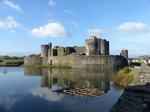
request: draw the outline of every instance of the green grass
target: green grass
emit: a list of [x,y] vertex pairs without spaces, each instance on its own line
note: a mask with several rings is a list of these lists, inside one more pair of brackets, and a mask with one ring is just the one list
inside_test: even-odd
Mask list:
[[24,62],[24,60],[3,60],[3,62]]
[[137,73],[138,75],[138,73],[140,70],[140,68],[130,68],[130,72],[127,74],[135,76]]
[[119,72],[115,75],[111,77],[111,80],[115,82],[114,83],[122,86],[126,86],[130,84],[132,81],[135,75],[137,75],[140,70],[140,68],[130,68],[129,71],[129,73],[125,74],[126,73],[122,74],[118,74]]
[[21,65],[21,67],[35,67],[48,68],[71,68],[71,66],[65,65]]

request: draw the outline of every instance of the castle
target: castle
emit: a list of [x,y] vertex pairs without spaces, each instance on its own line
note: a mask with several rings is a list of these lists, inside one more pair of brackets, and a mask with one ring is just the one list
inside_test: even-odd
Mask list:
[[128,51],[126,50],[121,50],[123,51],[119,54],[121,55],[109,55],[109,41],[108,41],[104,39],[98,38],[92,35],[90,39],[85,40],[85,46],[77,47],[76,46],[72,47],[66,47],[54,46],[56,47],[52,48],[52,43],[48,43],[47,45],[41,45],[41,57],[26,57],[24,61],[24,64],[27,65],[46,65],[50,64],[59,65],[69,65],[73,68],[110,68],[123,67],[128,66],[127,57],[128,59]]

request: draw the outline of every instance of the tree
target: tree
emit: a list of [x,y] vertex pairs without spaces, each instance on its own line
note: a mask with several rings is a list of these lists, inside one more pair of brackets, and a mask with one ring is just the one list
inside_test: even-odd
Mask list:
[[28,56],[31,57],[40,57],[41,55],[42,54],[35,55],[37,54],[32,54]]
[[15,56],[14,56],[10,59],[16,60],[17,59],[19,58]]
[[6,56],[3,56],[3,60],[6,60],[10,58],[8,55],[4,55]]

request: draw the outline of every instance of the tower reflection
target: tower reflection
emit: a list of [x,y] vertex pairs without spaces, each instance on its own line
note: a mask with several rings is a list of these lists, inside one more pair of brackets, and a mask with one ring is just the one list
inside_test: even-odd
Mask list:
[[107,92],[110,90],[110,80],[111,76],[115,74],[116,72],[116,70],[114,69],[67,69],[49,68],[39,68],[25,67],[24,70],[24,74],[26,75],[37,76],[41,76],[41,87],[48,87],[50,90],[52,87],[52,85],[56,85],[60,87],[76,85],[85,86],[93,88],[99,88]]

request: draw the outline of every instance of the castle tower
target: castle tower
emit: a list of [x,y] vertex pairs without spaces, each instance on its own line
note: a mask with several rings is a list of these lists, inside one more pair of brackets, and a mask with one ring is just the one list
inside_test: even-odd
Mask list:
[[49,49],[52,49],[52,43],[48,43],[49,47]]
[[106,51],[105,48],[106,50],[106,46],[105,43],[106,45],[106,40],[101,40],[101,54],[103,55],[107,54],[105,53]]
[[120,55],[126,57],[124,58],[128,59],[128,50],[122,50],[120,54]]
[[41,45],[41,57],[48,57],[48,53],[49,45]]
[[85,41],[86,55],[86,56],[91,55],[109,55],[109,41],[104,40],[106,39],[102,40],[101,38],[96,38],[95,36],[91,36],[91,38],[86,40]]
[[86,40],[85,41],[86,55],[86,56],[93,55],[99,55],[98,49],[99,50],[100,49],[98,45],[98,43],[99,43],[97,38],[95,36],[91,36],[91,38]]
[[109,41],[106,41],[105,45],[106,47],[105,46],[106,50],[105,48],[106,52],[105,50],[106,55],[109,55]]

